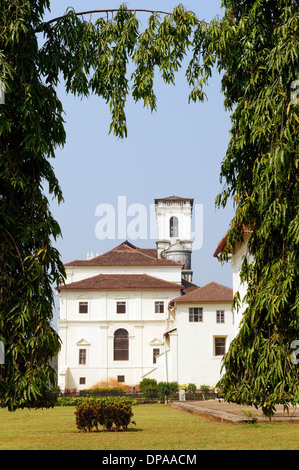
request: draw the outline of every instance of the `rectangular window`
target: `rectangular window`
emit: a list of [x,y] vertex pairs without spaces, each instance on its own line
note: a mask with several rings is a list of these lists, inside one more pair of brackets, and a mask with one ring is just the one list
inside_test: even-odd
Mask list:
[[162,301],[156,301],[155,304],[155,313],[164,313],[164,302]]
[[125,314],[126,312],[126,302],[117,302],[117,305],[116,310],[117,314]]
[[86,365],[86,349],[79,349],[79,364],[82,365]]
[[153,364],[156,364],[156,359],[157,357],[160,353],[160,349],[156,348],[154,348],[153,351]]
[[189,308],[189,322],[203,322],[203,308]]
[[125,381],[125,376],[123,375],[118,375],[117,378],[117,382],[122,383],[126,382]]
[[84,377],[80,377],[79,380],[79,384],[82,385],[86,383],[86,378]]
[[88,302],[79,302],[79,312],[80,314],[84,314],[88,313]]
[[217,311],[216,312],[216,323],[225,323],[225,319],[224,312],[223,310],[219,310]]
[[216,337],[214,338],[215,350],[215,356],[223,356],[225,353],[226,338],[224,337]]

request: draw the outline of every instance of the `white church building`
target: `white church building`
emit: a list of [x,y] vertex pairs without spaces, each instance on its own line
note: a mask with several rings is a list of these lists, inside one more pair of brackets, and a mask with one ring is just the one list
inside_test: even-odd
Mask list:
[[203,286],[196,286],[192,281],[192,251],[191,226],[193,199],[173,196],[167,198],[155,199],[157,234],[156,248],[140,248],[126,241],[107,252],[91,259],[73,261],[65,264],[67,277],[66,283],[58,288],[60,303],[59,334],[62,344],[58,362],[58,384],[61,390],[73,389],[80,390],[97,386],[124,385],[134,387],[145,377],[153,378],[159,381],[176,381],[180,384],[194,383],[199,387],[203,385],[215,386],[220,377],[221,360],[236,332],[237,325],[232,311],[233,289],[213,282]]

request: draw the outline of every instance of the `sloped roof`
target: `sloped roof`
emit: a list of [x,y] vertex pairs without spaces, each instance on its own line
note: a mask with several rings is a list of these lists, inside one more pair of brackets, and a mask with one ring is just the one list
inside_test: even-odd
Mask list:
[[199,288],[200,286],[197,285],[191,282],[184,279],[182,279],[182,284],[184,287],[184,292],[185,294],[189,293],[194,290]]
[[215,282],[212,282],[202,287],[199,287],[186,294],[176,298],[171,301],[176,303],[183,302],[232,302],[233,298],[233,289],[222,285]]
[[143,249],[135,246],[127,241],[126,241],[109,251],[101,255],[91,259],[85,260],[75,260],[67,263],[63,266],[69,267],[67,266],[177,266],[182,268],[183,264],[172,260],[160,259],[157,258],[157,250],[153,249]]
[[[219,257],[217,256],[221,253],[225,246],[227,241],[227,238],[230,230],[230,228],[222,238],[218,244],[216,249],[213,255],[213,257]],[[252,233],[252,232],[248,227],[243,224],[243,230],[244,234]]]
[[167,281],[144,274],[100,274],[83,280],[59,286],[57,289],[58,291],[81,290],[137,290],[159,290],[163,289],[174,290],[183,289],[182,285]]

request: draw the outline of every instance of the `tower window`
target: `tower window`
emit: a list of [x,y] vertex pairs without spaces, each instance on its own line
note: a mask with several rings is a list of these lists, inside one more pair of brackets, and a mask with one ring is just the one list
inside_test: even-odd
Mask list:
[[178,238],[178,218],[174,216],[173,215],[170,219],[170,237],[173,238]]

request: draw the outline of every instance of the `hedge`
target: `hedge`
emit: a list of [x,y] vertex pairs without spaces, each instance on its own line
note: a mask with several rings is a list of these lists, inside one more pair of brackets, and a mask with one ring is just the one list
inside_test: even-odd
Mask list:
[[132,406],[119,400],[103,398],[88,398],[80,401],[76,406],[75,417],[76,415],[76,424],[78,429],[81,430],[90,432],[94,430],[99,431],[101,426],[104,431],[119,431],[121,430],[126,431],[129,424],[131,423],[136,424],[132,419],[133,415]]
[[106,397],[92,397],[88,398],[84,397],[58,397],[57,401],[56,406],[76,406],[84,402],[88,399],[92,400],[93,401],[102,401],[111,402],[111,401],[128,405],[132,406],[137,404],[137,400],[128,396],[121,396],[117,397],[113,396],[108,396]]

